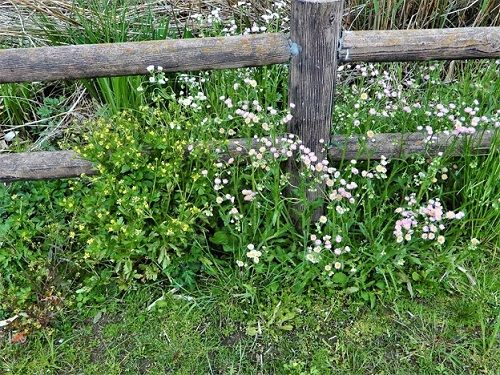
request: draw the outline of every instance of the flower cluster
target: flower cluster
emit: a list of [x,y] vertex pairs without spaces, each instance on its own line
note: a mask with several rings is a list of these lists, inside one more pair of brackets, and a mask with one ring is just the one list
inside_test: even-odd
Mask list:
[[[305,257],[309,262],[314,263],[319,263],[321,260],[321,256],[326,254],[337,257],[347,253],[351,253],[351,248],[348,246],[342,246],[341,244],[343,240],[342,235],[337,234],[333,239],[331,235],[324,235],[321,237],[313,233],[310,237],[311,245],[307,247],[307,252]],[[336,270],[341,268],[336,266]]]
[[466,215],[461,211],[456,213],[452,211],[445,212],[439,198],[429,200],[427,203],[416,209],[417,202],[414,194],[409,197],[404,198],[407,202],[407,209],[400,207],[396,209],[396,213],[399,213],[402,217],[402,219],[397,220],[395,225],[394,234],[398,243],[412,240],[414,233],[419,233],[421,238],[425,240],[435,240],[440,244],[445,243],[445,236],[441,234],[446,228],[444,222],[446,220],[461,220]]
[[346,124],[348,129],[360,134],[365,133],[372,142],[376,142],[374,136],[376,132],[399,132],[403,130],[401,124],[406,131],[421,131],[427,133],[427,142],[433,143],[433,135],[440,133],[458,135],[470,135],[486,129],[498,128],[500,124],[499,111],[487,114],[483,112],[484,104],[478,99],[443,102],[433,95],[427,102],[415,101],[419,90],[426,89],[430,83],[437,86],[442,85],[443,81],[434,78],[439,76],[439,65],[435,64],[410,71],[406,77],[402,80],[375,64],[349,64],[338,67],[338,80],[347,82],[352,84],[339,86],[341,91],[343,86],[347,93],[342,97],[355,99],[346,101],[345,108],[341,100],[335,107],[336,124],[341,124],[342,129],[334,129],[346,131]]
[[248,252],[246,254],[247,257],[252,260],[255,264],[259,263],[260,259],[261,255],[262,257],[262,252],[258,250],[256,250],[254,245],[252,244],[248,244],[250,245],[247,245]]

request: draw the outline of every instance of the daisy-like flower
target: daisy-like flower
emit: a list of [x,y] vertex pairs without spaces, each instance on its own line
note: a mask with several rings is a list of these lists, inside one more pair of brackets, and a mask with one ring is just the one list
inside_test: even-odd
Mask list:
[[246,256],[252,260],[255,264],[259,263],[262,252],[257,250],[255,250],[255,246],[253,244],[249,244],[247,247],[248,251],[249,250],[246,254]]
[[306,256],[306,260],[307,260],[312,263],[315,264],[319,262],[320,255],[318,253],[312,252],[308,252],[308,254]]
[[252,201],[255,197],[257,193],[250,190],[244,189],[246,190],[242,190],[242,193],[244,197],[244,201],[248,201],[248,202]]

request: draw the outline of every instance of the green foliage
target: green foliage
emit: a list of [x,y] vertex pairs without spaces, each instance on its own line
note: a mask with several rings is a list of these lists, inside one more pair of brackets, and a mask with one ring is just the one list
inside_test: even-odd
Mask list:
[[[159,274],[192,286],[194,273],[199,270],[199,259],[201,255],[200,241],[205,231],[203,225],[209,221],[203,213],[208,207],[212,197],[207,183],[199,173],[202,159],[205,163],[212,158],[209,151],[199,150],[189,153],[185,153],[192,127],[180,117],[172,119],[169,113],[145,110],[141,115],[141,121],[134,119],[130,113],[124,113],[109,120],[100,120],[88,129],[89,136],[84,136],[88,143],[79,150],[83,156],[95,162],[100,175],[89,179],[92,187],[82,198],[81,202],[67,201],[64,208],[75,216],[70,236],[83,245],[85,265],[95,270],[104,263],[110,262],[115,273],[119,274],[124,285],[134,279],[156,280]],[[182,129],[176,129],[176,121],[184,123]],[[80,186],[87,184],[86,180],[79,182]]]
[[[477,262],[476,249],[494,250],[499,224],[496,200],[496,139],[489,157],[476,156],[466,147],[463,159],[456,160],[444,155],[430,160],[418,156],[407,160],[345,161],[332,164],[315,160],[297,139],[279,137],[289,116],[283,104],[281,67],[169,77],[157,67],[150,67],[151,79],[134,89],[152,106],[143,106],[111,116],[104,116],[70,129],[62,147],[73,146],[85,158],[94,162],[99,175],[74,180],[53,182],[17,183],[3,189],[1,268],[4,312],[31,305],[53,287],[81,306],[100,300],[111,289],[125,290],[143,282],[165,282],[192,290],[200,277],[222,282],[245,303],[269,303],[272,296],[281,291],[297,296],[305,294],[328,296],[338,289],[372,307],[380,295],[405,293],[422,296],[432,294],[438,289],[452,287],[457,277],[470,277],[466,270],[468,262]],[[405,130],[416,130],[421,119],[433,120],[426,131],[450,130],[450,118],[436,115],[447,107],[447,116],[472,116],[462,123],[478,121],[477,130],[498,120],[498,115],[487,102],[453,100],[453,87],[444,87],[417,106],[411,106],[418,94],[430,89],[425,79],[405,89],[396,85],[398,75],[376,73],[382,66],[352,67],[347,76],[357,81],[338,103],[336,114],[348,131],[365,133],[369,142],[370,132],[393,131],[403,122]],[[256,136],[253,145],[241,143],[239,155],[222,157],[228,138]],[[38,112],[50,117],[62,100],[46,100]],[[302,167],[295,177],[282,166],[292,158]],[[310,222],[313,211],[323,204],[327,210],[317,222]],[[308,191],[319,185],[320,199],[309,202]],[[419,73],[437,81],[436,67]],[[396,89],[383,92],[377,103],[378,85]],[[395,122],[387,123],[384,110]],[[283,314],[283,322],[277,326],[289,327]],[[492,81],[487,68],[485,82]],[[364,73],[375,79],[367,82]]]

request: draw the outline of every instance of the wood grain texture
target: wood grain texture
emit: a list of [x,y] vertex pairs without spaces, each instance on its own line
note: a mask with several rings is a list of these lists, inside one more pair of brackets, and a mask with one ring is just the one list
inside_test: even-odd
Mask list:
[[437,133],[431,136],[421,132],[411,133],[390,133],[376,134],[373,138],[369,139],[365,136],[354,136],[348,137],[340,135],[332,136],[328,154],[331,160],[349,160],[354,159],[359,160],[380,159],[382,155],[388,158],[405,158],[412,155],[436,156],[441,152],[445,153],[450,156],[460,156],[466,147],[470,147],[470,149],[477,153],[488,153],[493,142],[494,136],[494,131],[485,131],[469,136],[459,136],[448,133]]
[[434,29],[414,30],[366,31],[347,31],[343,33],[342,47],[340,51],[340,61],[345,62],[376,62],[438,60],[450,60],[473,59],[496,58],[500,57],[500,27],[472,27],[470,28]]
[[166,72],[191,71],[268,65],[287,62],[290,56],[288,36],[278,33],[265,33],[267,34],[174,40],[67,46],[0,50],[0,83],[15,82],[25,82],[66,79],[148,74],[146,67],[151,65],[162,66]]
[[[44,81],[63,79],[70,79],[147,74],[146,67],[150,65],[160,65],[170,72],[231,68],[268,65],[288,62],[291,54],[287,35],[278,33],[227,37],[88,45],[11,49],[0,50],[0,83]],[[469,28],[379,31],[350,31],[344,32],[339,58],[341,62],[413,61],[439,59],[479,59],[500,57],[500,27],[486,27],[482,28]]]
[[78,177],[84,174],[91,175],[96,173],[91,162],[81,159],[77,154],[72,151],[54,151],[50,152],[30,152],[22,153],[0,154],[0,181],[5,182],[9,182],[19,180],[29,180],[52,179]]
[[[338,49],[340,37],[344,0],[295,0],[292,2],[290,39],[296,50],[290,61],[289,80],[289,104],[291,113],[293,117],[288,126],[288,132],[298,136],[307,147],[321,160],[326,158],[326,150],[324,146],[329,144],[331,131],[333,106],[338,60]],[[315,189],[313,185],[306,193],[308,201],[314,201],[320,196],[320,189]],[[287,168],[292,171],[292,181],[294,185],[298,182],[297,167],[294,162],[289,161]],[[322,215],[323,210],[319,209],[312,213],[313,221]],[[300,213],[303,209],[300,205],[296,208]],[[299,225],[299,219],[295,218],[296,224]]]
[[291,57],[289,79],[289,103],[293,117],[288,127],[288,132],[298,136],[305,146],[309,147],[320,158],[324,155],[323,147],[318,141],[322,139],[328,144],[330,135],[337,66],[337,50],[340,34],[344,0],[323,1],[317,0],[294,0],[292,4],[291,32],[290,39],[297,47],[297,54]]
[[[337,135],[332,136],[328,155],[330,160],[334,161],[354,159],[358,160],[379,159],[383,155],[389,158],[405,158],[412,155],[435,156],[440,152],[445,152],[452,156],[460,156],[466,146],[478,153],[489,153],[494,137],[494,133],[490,131],[469,136],[457,136],[441,133],[433,135],[431,142],[426,142],[428,136],[424,133],[388,133],[375,135],[372,140],[367,140],[366,137]],[[91,162],[82,159],[72,151],[55,151],[51,152],[43,152],[0,154],[0,181],[5,182],[20,180],[32,180],[79,177],[83,174],[92,175],[97,173]],[[220,153],[221,158],[234,157],[248,155],[248,151],[252,148],[256,149],[263,145],[260,139],[254,138],[250,139],[230,139],[224,151]]]

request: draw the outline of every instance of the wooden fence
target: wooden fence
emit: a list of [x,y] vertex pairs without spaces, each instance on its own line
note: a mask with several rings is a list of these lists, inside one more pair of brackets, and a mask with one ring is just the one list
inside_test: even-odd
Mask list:
[[[296,135],[320,157],[326,157],[319,139],[332,146],[327,152],[329,157],[335,160],[346,158],[375,159],[383,155],[390,157],[403,157],[409,154],[422,153],[431,156],[443,151],[450,145],[454,145],[452,153],[459,154],[465,142],[476,150],[488,152],[494,133],[489,132],[461,138],[445,134],[434,134],[430,143],[425,133],[407,133],[379,134],[366,144],[357,138],[331,134],[333,101],[338,63],[350,62],[416,61],[500,58],[500,27],[382,31],[341,31],[344,0],[292,0],[291,35],[279,33],[224,37],[90,45],[12,49],[0,50],[0,83],[25,82],[148,74],[146,66],[160,65],[168,72],[191,71],[259,66],[284,63],[290,63],[289,102],[294,104],[288,131]],[[83,160],[70,151],[0,154],[0,181],[26,180],[77,177],[84,173],[90,175],[96,172],[89,161]],[[238,154],[236,144],[251,144],[253,140],[230,140],[228,153]]]

